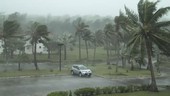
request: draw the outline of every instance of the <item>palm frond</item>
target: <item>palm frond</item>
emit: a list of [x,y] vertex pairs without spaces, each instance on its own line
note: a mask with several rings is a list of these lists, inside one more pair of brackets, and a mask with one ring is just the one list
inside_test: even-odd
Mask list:
[[170,7],[164,7],[166,8],[161,8],[155,12],[150,21],[148,22],[151,24],[157,22],[155,21],[159,21],[157,20],[163,16],[163,15],[167,14],[167,13],[170,9]]
[[[164,35],[155,34],[151,36],[152,41],[154,42],[163,53],[169,56],[170,56],[170,50],[169,52],[170,48],[170,43],[169,38],[166,39]],[[162,33],[161,32],[161,34],[162,34]],[[170,34],[169,33],[169,35],[170,35]]]
[[147,0],[143,3],[143,10],[144,14],[143,12],[144,18],[144,22],[142,23],[148,24],[148,23],[151,19],[153,15],[156,10],[156,6],[159,1],[153,2],[151,2]]
[[157,28],[164,27],[166,27],[170,25],[170,21],[162,21],[155,24],[156,29]]
[[125,6],[125,10],[128,17],[135,25],[138,25],[138,18],[137,14],[136,14],[128,8]]
[[144,18],[143,13],[144,15],[143,6],[144,0],[140,0],[138,4],[138,11],[140,22],[144,22]]

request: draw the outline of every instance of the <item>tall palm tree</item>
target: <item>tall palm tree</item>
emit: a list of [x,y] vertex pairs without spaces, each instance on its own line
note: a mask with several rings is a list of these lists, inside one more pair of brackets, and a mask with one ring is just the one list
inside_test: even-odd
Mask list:
[[34,22],[31,28],[32,28],[31,45],[32,44],[33,45],[33,49],[34,63],[36,70],[39,70],[37,63],[37,58],[36,60],[37,55],[36,57],[37,51],[36,53],[37,47],[37,43],[43,43],[45,39],[46,40],[49,40],[49,38],[47,37],[49,33],[48,30],[47,26],[46,25],[42,25],[36,22]]
[[[151,74],[151,78],[150,91],[154,91],[157,92],[158,90],[156,83],[154,71],[152,61],[152,51],[153,53],[152,46],[153,44],[157,45],[159,49],[163,52],[168,53],[165,55],[170,55],[170,51],[169,53],[170,47],[170,39],[168,38],[170,35],[170,31],[166,31],[164,28],[170,25],[170,21],[160,21],[159,19],[167,13],[170,9],[170,7],[167,7],[161,8],[157,10],[156,5],[157,5],[159,1],[153,2],[151,2],[147,0],[140,0],[138,4],[138,14],[136,14],[132,11],[126,7],[125,6],[126,15],[126,17],[125,15],[126,20],[121,20],[122,25],[124,25],[124,27],[134,33],[131,39],[128,44],[128,48],[129,46],[132,50],[136,47],[141,47],[140,49],[146,48],[147,57],[148,59],[148,63]],[[142,46],[143,45],[145,46]]]
[[9,21],[7,20],[3,22],[3,29],[0,33],[0,39],[2,39],[4,43],[4,50],[6,61],[8,60],[8,53],[9,53],[7,49],[7,40],[11,39],[9,38],[15,38],[20,36],[17,36],[18,31],[20,27],[20,25],[15,21]]
[[89,58],[88,53],[88,49],[89,41],[92,42],[92,39],[93,37],[91,33],[92,33],[89,29],[84,32],[83,33],[82,37],[85,42],[86,49],[87,61]]
[[81,45],[82,33],[86,31],[89,26],[82,21],[81,18],[78,18],[78,21],[76,25],[75,24],[76,31],[76,35],[77,35],[79,39],[78,38],[79,42],[79,60],[81,60]]
[[93,36],[92,41],[93,45],[94,43],[94,49],[93,60],[93,64],[95,64],[96,52],[97,45],[98,46],[104,45],[104,34],[102,30],[98,30],[93,34],[92,38]]
[[110,23],[109,23],[107,24],[106,24],[104,28],[105,38],[105,45],[107,56],[107,64],[110,64],[110,52],[109,52],[111,47],[110,46],[111,42],[110,33],[112,33],[116,30],[114,30],[114,25]]

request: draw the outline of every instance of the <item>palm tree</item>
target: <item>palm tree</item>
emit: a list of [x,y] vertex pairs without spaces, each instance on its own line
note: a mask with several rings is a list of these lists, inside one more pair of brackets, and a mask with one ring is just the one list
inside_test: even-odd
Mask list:
[[82,37],[85,42],[86,49],[87,61],[89,58],[88,53],[88,49],[89,41],[92,42],[92,38],[93,38],[91,34],[92,33],[89,29],[84,32],[83,33]]
[[36,53],[37,46],[37,43],[43,43],[45,39],[46,40],[49,40],[49,38],[47,37],[49,33],[48,30],[47,26],[45,25],[40,25],[39,23],[35,22],[34,22],[31,28],[32,28],[32,33],[31,40],[32,38],[31,43],[33,45],[33,49],[34,63],[36,70],[39,70],[37,63],[36,55],[37,51]]
[[110,23],[109,23],[107,24],[106,24],[104,28],[105,38],[105,44],[107,56],[107,64],[110,64],[110,53],[109,52],[111,47],[110,46],[111,42],[110,33],[112,33],[116,30],[114,30],[114,25]]
[[158,47],[161,51],[166,53],[166,55],[170,55],[170,51],[169,53],[170,47],[170,39],[168,38],[170,35],[169,30],[168,32],[164,29],[165,27],[170,25],[170,21],[160,21],[159,19],[167,13],[170,9],[170,7],[167,7],[161,8],[157,10],[156,5],[157,5],[159,1],[153,2],[151,2],[147,0],[140,0],[138,4],[138,15],[126,7],[125,8],[126,13],[125,20],[121,20],[122,25],[127,29],[132,32],[133,32],[133,35],[131,39],[128,44],[128,48],[129,46],[132,50],[137,47],[141,47],[140,49],[146,48],[147,57],[148,59],[148,63],[151,74],[151,78],[150,91],[154,91],[157,92],[158,90],[156,83],[154,71],[152,61],[152,54],[153,50],[152,49],[153,44],[157,45]]
[[86,31],[89,26],[84,23],[81,19],[82,18],[78,18],[78,21],[76,26],[75,24],[76,31],[76,35],[77,35],[79,39],[78,38],[79,42],[79,60],[81,60],[81,45],[82,33]]
[[64,60],[67,60],[67,48],[70,48],[68,47],[72,48],[75,42],[75,39],[73,35],[68,33],[65,33],[64,31],[64,33],[59,36],[58,35],[57,42],[58,42],[62,43],[64,48]]
[[0,31],[0,38],[3,40],[4,44],[4,50],[6,61],[8,60],[8,55],[9,53],[7,47],[7,41],[11,38],[13,38],[20,37],[16,35],[18,32],[20,25],[15,21],[9,21],[7,20],[3,22],[3,29],[1,33]]
[[94,43],[94,49],[93,60],[93,64],[95,64],[96,52],[96,47],[99,46],[104,45],[104,35],[102,30],[98,30],[93,34],[92,38],[93,36],[92,41],[93,45]]

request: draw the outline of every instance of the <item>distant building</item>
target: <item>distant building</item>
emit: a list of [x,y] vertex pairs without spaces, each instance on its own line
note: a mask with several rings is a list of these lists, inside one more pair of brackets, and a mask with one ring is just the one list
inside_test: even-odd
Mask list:
[[[46,47],[41,43],[37,43],[37,53],[47,54],[48,52]],[[23,46],[25,46],[25,53],[28,54],[32,54],[33,51],[32,50],[33,46],[32,48],[32,43],[31,45],[29,40],[25,42],[27,43]],[[0,40],[0,54],[2,54],[4,49],[3,46],[3,42],[4,41]],[[17,49],[14,53],[14,54],[18,54],[19,52]]]
[[[48,52],[46,47],[41,43],[37,43],[37,48],[36,46],[37,50],[36,48],[37,53],[47,54]],[[30,41],[26,41],[25,48],[25,53],[28,54],[32,54],[33,52],[33,48],[31,43],[30,45]]]

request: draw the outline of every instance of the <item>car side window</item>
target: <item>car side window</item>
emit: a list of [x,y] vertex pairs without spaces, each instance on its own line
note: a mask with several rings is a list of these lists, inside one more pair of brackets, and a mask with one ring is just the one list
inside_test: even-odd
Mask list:
[[74,66],[75,69],[79,70],[78,66]]

